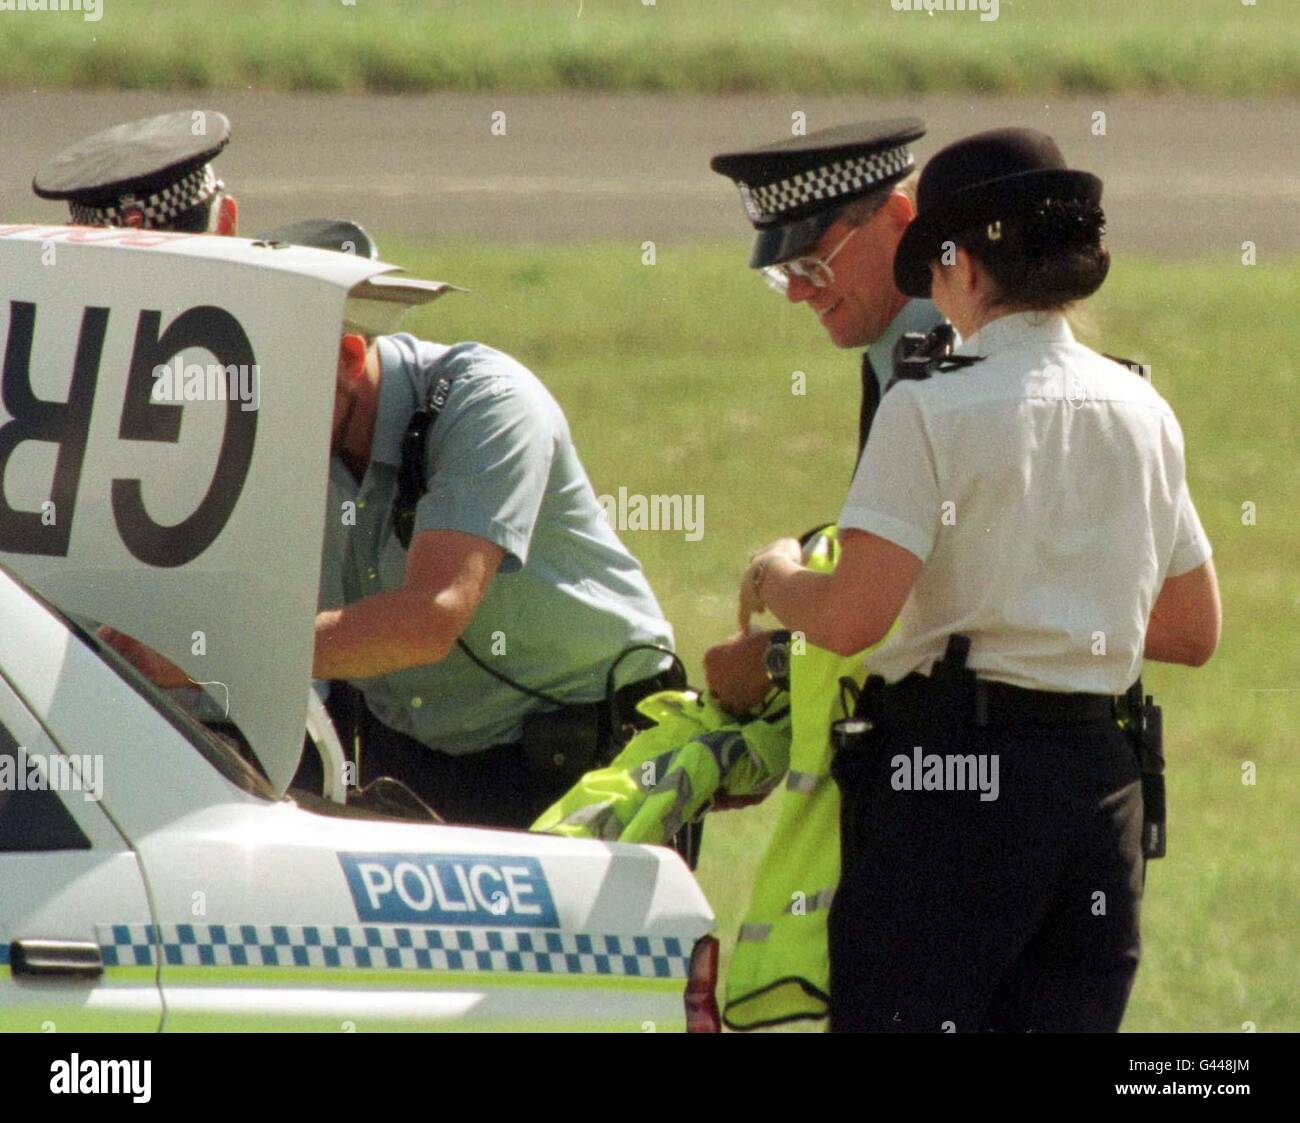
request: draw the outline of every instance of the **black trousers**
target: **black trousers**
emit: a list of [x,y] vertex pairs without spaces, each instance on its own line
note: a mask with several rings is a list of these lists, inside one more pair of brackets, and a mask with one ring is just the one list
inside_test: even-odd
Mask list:
[[475,827],[504,827],[523,830],[575,784],[580,774],[551,769],[541,773],[529,765],[521,745],[499,745],[458,756],[439,752],[376,720],[367,731],[361,752],[361,785],[384,775],[401,781],[448,822]]
[[434,750],[370,716],[361,739],[360,781],[363,786],[382,775],[400,780],[448,823],[526,830],[543,811],[568,791],[582,773],[558,769],[538,770],[527,761],[520,744],[502,744],[464,755],[452,755]]
[[[356,751],[362,760],[358,782],[361,787],[384,775],[400,780],[448,823],[524,830],[579,780],[584,767],[540,770],[527,759],[520,744],[506,744],[458,757],[438,752],[380,722],[368,708],[360,691],[344,682],[333,682],[326,706],[349,759]],[[671,671],[620,688],[614,699],[625,725],[644,728],[649,724],[634,711],[637,700],[658,690],[684,687]],[[320,760],[315,747],[308,740],[292,787],[318,794],[324,785]],[[695,870],[702,844],[703,822],[684,825],[671,844]],[[585,765],[592,768],[607,762],[601,761]],[[611,752],[622,744],[614,740]]]
[[1139,774],[1132,747],[1111,720],[1069,726],[965,729],[958,745],[926,745],[924,753],[984,756],[988,771],[997,760],[998,797],[982,801],[977,790],[904,790],[918,737],[904,728],[878,730],[866,751],[838,754],[833,771],[842,791],[843,871],[829,917],[831,1031],[979,1032],[986,1031],[1085,1032],[1119,1029],[1139,960],[1139,907],[1144,871],[1140,837],[1142,806]]
[[[447,823],[518,829],[528,828],[544,810],[566,793],[582,772],[551,769],[542,774],[527,762],[519,744],[502,744],[459,757],[441,753],[389,727],[372,714],[359,691],[346,683],[334,682],[326,705],[349,758],[358,753],[361,765],[356,781],[360,788],[381,777],[390,777],[403,783]],[[308,740],[292,787],[319,795],[323,782],[320,757]]]

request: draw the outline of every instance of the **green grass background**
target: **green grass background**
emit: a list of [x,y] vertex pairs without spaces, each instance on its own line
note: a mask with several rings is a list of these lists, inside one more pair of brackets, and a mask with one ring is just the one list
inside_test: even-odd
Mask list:
[[888,0],[541,0],[221,0],[102,0],[102,19],[88,23],[78,13],[0,13],[0,86],[164,89],[257,88],[402,92],[437,90],[535,91],[605,89],[714,92],[797,91],[809,94],[955,92],[1096,92],[1179,90],[1238,95],[1300,93],[1300,23],[1291,0],[1016,0],[1000,0],[997,20],[982,21],[978,12],[898,12]]
[[[1225,631],[1219,653],[1204,670],[1149,665],[1145,678],[1165,706],[1170,812],[1170,857],[1150,866],[1144,920],[1144,956],[1125,1028],[1132,1030],[1300,1030],[1300,863],[1297,859],[1300,773],[1295,747],[1300,705],[1300,647],[1294,629],[1300,601],[1300,505],[1297,501],[1297,351],[1289,310],[1300,305],[1300,259],[1245,267],[1232,255],[1219,261],[1177,265],[1121,259],[1088,310],[1084,341],[1151,364],[1155,385],[1174,405],[1186,434],[1191,490],[1214,546],[1224,599]],[[573,247],[415,246],[379,237],[387,260],[473,288],[410,314],[406,327],[441,342],[478,338],[511,352],[539,373],[567,411],[579,450],[598,493],[687,493],[704,495],[704,536],[696,543],[675,532],[625,531],[622,537],[644,563],[696,682],[704,648],[732,631],[737,580],[751,548],[835,517],[849,480],[856,440],[856,354],[834,350],[807,309],[788,307],[743,266],[748,240],[739,234],[733,245],[659,246],[656,265],[642,265],[640,243]],[[777,807],[771,800],[755,809],[710,817],[700,874],[729,953]],[[795,370],[806,373],[806,396],[790,393]],[[1241,783],[1246,761],[1256,764],[1257,784]],[[1256,525],[1242,523],[1246,502],[1255,504]]]

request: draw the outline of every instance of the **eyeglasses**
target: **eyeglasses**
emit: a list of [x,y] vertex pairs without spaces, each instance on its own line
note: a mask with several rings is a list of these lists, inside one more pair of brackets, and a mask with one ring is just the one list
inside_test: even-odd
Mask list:
[[776,291],[783,294],[787,292],[790,280],[796,277],[806,280],[816,289],[822,289],[834,282],[834,274],[830,267],[831,261],[862,227],[856,225],[825,257],[803,256],[784,262],[765,267],[761,271],[766,282]]

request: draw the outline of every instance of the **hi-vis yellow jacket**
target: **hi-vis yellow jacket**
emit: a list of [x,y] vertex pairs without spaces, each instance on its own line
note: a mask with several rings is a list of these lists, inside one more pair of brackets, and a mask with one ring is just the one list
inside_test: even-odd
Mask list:
[[[759,867],[748,910],[727,975],[724,1020],[731,1029],[749,1030],[796,1020],[824,1018],[828,1013],[829,989],[827,915],[840,873],[839,792],[830,774],[830,723],[845,715],[843,679],[860,688],[865,678],[864,655],[842,657],[810,645],[799,647],[792,636],[790,675],[792,734],[789,765],[778,821]],[[838,562],[839,546],[834,525],[817,532],[804,548],[807,566],[828,573]]]
[[[761,863],[727,978],[724,1019],[730,1028],[746,1030],[828,1015],[827,913],[840,874],[839,793],[830,775],[830,723],[845,714],[845,679],[860,687],[865,677],[863,654],[845,658],[806,644],[796,633],[791,642],[790,691],[773,696],[761,716],[739,720],[723,712],[713,699],[688,691],[664,691],[643,700],[637,707],[657,724],[635,736],[608,767],[588,773],[533,824],[531,830],[570,836],[665,845],[683,824],[704,815],[719,791],[735,797],[765,794],[786,778],[778,821]],[[805,545],[806,565],[825,573],[835,568],[840,553],[834,525],[816,532]]]
[[713,698],[688,690],[658,692],[638,702],[638,710],[657,724],[635,736],[607,767],[587,773],[533,824],[530,830],[572,837],[666,845],[685,823],[700,819],[720,790],[734,796],[763,796],[775,788],[788,766],[791,722],[788,701],[783,693],[770,701],[762,715],[739,720],[723,711]]

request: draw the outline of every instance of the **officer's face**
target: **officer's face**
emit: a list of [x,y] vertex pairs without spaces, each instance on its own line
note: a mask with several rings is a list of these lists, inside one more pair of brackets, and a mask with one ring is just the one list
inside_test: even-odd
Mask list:
[[[885,205],[856,232],[831,261],[832,282],[820,290],[805,278],[791,277],[787,290],[789,301],[809,304],[836,346],[847,348],[865,347],[879,339],[907,299],[895,286],[893,275],[893,254],[913,213],[910,201],[903,195],[891,195]],[[839,219],[825,231],[808,255],[825,258],[854,228]]]
[[358,335],[346,334],[341,338],[336,371],[336,391],[331,430],[331,454],[339,454],[353,427],[356,418],[360,394],[363,386],[367,348],[365,339]]

